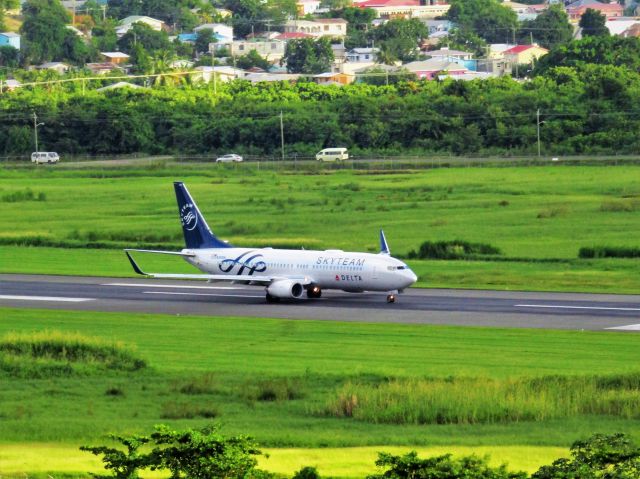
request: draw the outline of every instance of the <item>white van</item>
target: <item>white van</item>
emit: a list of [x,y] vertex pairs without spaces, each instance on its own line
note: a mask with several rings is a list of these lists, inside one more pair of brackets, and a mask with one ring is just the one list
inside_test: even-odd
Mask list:
[[347,150],[347,148],[328,148],[322,150],[316,154],[316,160],[321,161],[334,161],[347,160],[349,157]]
[[58,154],[55,152],[33,152],[31,156],[31,161],[36,164],[43,163],[57,163],[60,159]]

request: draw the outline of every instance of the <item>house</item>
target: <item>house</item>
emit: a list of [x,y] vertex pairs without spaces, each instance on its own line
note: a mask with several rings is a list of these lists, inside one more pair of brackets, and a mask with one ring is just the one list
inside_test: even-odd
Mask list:
[[628,30],[635,25],[640,24],[640,19],[631,18],[625,17],[616,17],[607,20],[605,24],[609,31],[611,35],[622,36],[623,33]]
[[320,8],[320,4],[321,4],[320,0],[297,0],[296,4],[297,14],[300,16],[304,16],[316,13],[316,11]]
[[11,32],[2,32],[0,35],[0,46],[10,46],[19,50],[20,50],[21,46],[21,37],[19,34]]
[[42,70],[51,70],[55,71],[60,74],[66,73],[71,67],[65,63],[59,62],[46,62],[36,67],[37,69]]
[[608,18],[611,17],[622,17],[624,13],[624,7],[618,3],[602,3],[596,0],[579,0],[566,6],[565,8],[570,20],[575,21],[579,21],[582,16],[586,11],[588,9],[596,10]]
[[443,32],[448,32],[454,27],[453,23],[449,20],[438,20],[425,18],[421,20],[427,28],[430,36],[433,34]]
[[434,59],[449,60],[451,61],[456,60],[471,60],[473,56],[473,53],[451,49],[447,47],[442,48],[438,50],[425,51],[425,53],[429,56]]
[[346,61],[354,63],[374,63],[377,59],[377,57],[379,50],[378,48],[354,48],[346,53]]
[[233,27],[231,26],[219,23],[206,23],[198,26],[194,28],[193,32],[197,34],[200,30],[208,29],[212,31],[218,40],[219,42],[230,43],[233,39],[234,34]]
[[398,77],[399,75],[406,78],[407,70],[400,66],[381,64],[372,65],[363,67],[356,69],[352,72],[356,77],[356,83],[361,83],[365,81],[367,77],[386,77],[387,79],[390,77]]
[[504,59],[504,52],[516,46],[515,44],[501,43],[499,44],[492,44],[488,45],[487,58],[492,59]]
[[200,66],[193,69],[196,73],[192,74],[192,79],[194,82],[201,81],[207,83],[214,81],[214,75],[217,82],[226,82],[245,77],[245,71],[237,68],[226,66]]
[[124,53],[120,52],[100,52],[101,57],[107,62],[116,65],[125,64],[130,60],[130,56]]
[[620,34],[620,36],[625,37],[636,37],[636,38],[640,37],[640,24],[637,23],[626,30]]
[[18,80],[12,79],[8,79],[4,81],[0,80],[0,93],[3,93],[6,88],[6,91],[13,91],[23,85]]
[[434,18],[444,16],[448,12],[450,5],[439,0],[366,0],[354,4],[354,6],[362,8],[370,8],[374,10],[378,17],[387,19],[396,18]]
[[335,84],[342,85],[346,85],[354,82],[356,76],[352,74],[342,73],[327,72],[316,75],[311,76],[315,82],[322,85]]
[[253,83],[270,82],[286,81],[291,82],[295,82],[300,78],[301,74],[275,73],[266,72],[262,73],[249,73],[243,78]]
[[230,51],[232,56],[243,56],[254,50],[263,57],[270,61],[277,61],[284,57],[286,45],[286,42],[279,40],[262,40],[257,39],[253,40],[241,40],[235,41],[230,44]]
[[307,38],[314,38],[313,35],[307,34],[309,33],[295,32],[284,32],[286,33],[281,33],[273,37],[274,38],[278,40],[286,41]]
[[434,59],[423,61],[417,61],[408,63],[403,65],[403,68],[416,75],[420,79],[424,79],[431,80],[444,73],[448,75],[453,76],[469,73],[469,70],[465,67],[459,64],[445,60]]
[[502,52],[505,60],[513,64],[532,64],[539,58],[547,54],[549,50],[548,50],[535,44],[530,45],[518,45]]
[[344,38],[346,35],[348,22],[346,20],[335,18],[328,19],[318,19],[314,21],[302,20],[291,20],[287,21],[284,27],[285,33],[305,33],[317,38],[323,37]]
[[111,72],[115,70],[120,70],[121,68],[117,65],[113,63],[109,62],[102,62],[98,63],[86,63],[85,68],[89,69],[93,74],[98,75],[103,75]]
[[110,90],[126,88],[137,89],[143,88],[142,86],[127,82],[121,81],[101,88],[96,89],[96,91],[108,91]]
[[116,29],[116,33],[119,38],[126,34],[132,27],[136,23],[142,23],[147,25],[154,30],[159,31],[163,30],[168,30],[167,25],[163,21],[146,16],[137,15],[133,15],[125,18],[120,21],[120,25]]

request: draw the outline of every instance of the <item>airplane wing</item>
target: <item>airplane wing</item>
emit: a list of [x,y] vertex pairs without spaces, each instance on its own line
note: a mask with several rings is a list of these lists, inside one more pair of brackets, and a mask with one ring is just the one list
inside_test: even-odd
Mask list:
[[275,281],[284,280],[293,280],[305,285],[311,284],[312,280],[305,276],[267,276],[245,275],[209,274],[183,274],[161,273],[151,273],[143,271],[138,265],[128,251],[150,252],[164,254],[174,254],[184,256],[194,256],[193,254],[177,253],[161,251],[142,250],[124,249],[125,252],[134,270],[137,274],[153,278],[174,279],[194,279],[218,281],[244,282],[259,285],[268,285]]

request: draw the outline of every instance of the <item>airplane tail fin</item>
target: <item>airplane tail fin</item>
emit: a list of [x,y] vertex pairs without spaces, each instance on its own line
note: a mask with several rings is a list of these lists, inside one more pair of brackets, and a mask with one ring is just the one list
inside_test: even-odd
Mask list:
[[390,251],[387,243],[385,235],[383,230],[381,228],[380,233],[380,254],[385,255],[390,255]]
[[174,182],[174,185],[180,218],[184,235],[186,247],[190,249],[211,248],[229,248],[233,246],[222,241],[215,236],[212,232],[188,191],[185,185],[181,182]]

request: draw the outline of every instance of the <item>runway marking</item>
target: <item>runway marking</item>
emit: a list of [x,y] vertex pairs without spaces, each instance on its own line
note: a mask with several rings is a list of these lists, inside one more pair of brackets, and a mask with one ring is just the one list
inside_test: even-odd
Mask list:
[[594,310],[601,310],[624,311],[640,311],[640,308],[620,307],[608,307],[586,306],[580,306],[558,305],[546,305],[524,304],[516,304],[515,307],[532,308],[562,309]]
[[200,296],[225,297],[251,298],[264,298],[263,294],[259,296],[255,295],[242,295],[226,294],[204,293],[199,293],[177,292],[155,291],[144,291],[143,294],[152,294],[175,295]]
[[38,296],[31,296],[9,295],[0,295],[0,299],[15,300],[38,301],[45,301],[68,302],[79,302],[92,301],[96,299],[92,298],[84,298],[62,297]]
[[227,286],[219,286],[179,285],[155,284],[147,284],[125,283],[108,283],[106,284],[101,284],[104,286],[119,286],[128,287],[151,288],[164,288],[187,289],[209,289],[232,290],[242,290],[246,289],[241,287]]
[[606,328],[604,329],[613,330],[619,330],[636,331],[640,331],[640,324],[633,324],[629,325],[613,327]]

